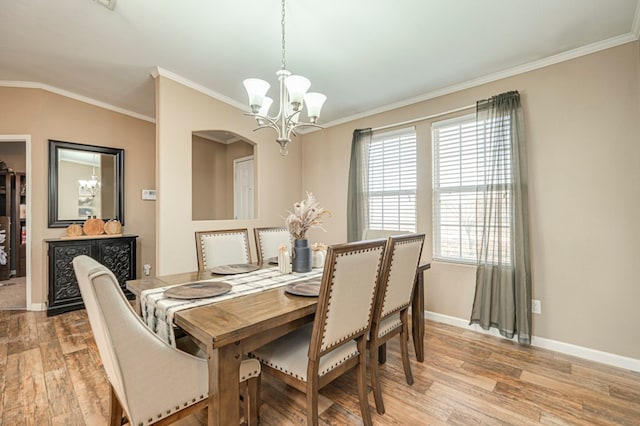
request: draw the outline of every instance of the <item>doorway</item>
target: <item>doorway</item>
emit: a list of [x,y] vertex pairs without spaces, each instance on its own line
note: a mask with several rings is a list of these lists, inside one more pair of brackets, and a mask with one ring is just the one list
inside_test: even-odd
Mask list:
[[238,220],[251,219],[254,217],[254,159],[252,155],[234,160],[234,219]]
[[30,240],[30,182],[31,162],[30,158],[31,148],[29,135],[0,135],[0,310],[27,310],[31,307]]

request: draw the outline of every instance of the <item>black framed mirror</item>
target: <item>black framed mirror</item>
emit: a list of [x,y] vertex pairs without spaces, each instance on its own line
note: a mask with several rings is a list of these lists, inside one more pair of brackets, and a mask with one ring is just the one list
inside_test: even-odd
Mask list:
[[49,157],[48,224],[50,228],[66,227],[74,223],[82,223],[89,217],[96,217],[104,220],[117,219],[124,225],[124,150],[120,149],[53,140],[49,140]]

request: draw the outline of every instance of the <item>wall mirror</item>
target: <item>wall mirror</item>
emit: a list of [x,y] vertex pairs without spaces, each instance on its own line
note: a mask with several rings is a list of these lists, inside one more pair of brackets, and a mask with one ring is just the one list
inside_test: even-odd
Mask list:
[[81,223],[89,217],[96,217],[104,220],[117,219],[124,225],[124,149],[103,147],[53,140],[49,140],[49,161],[48,224],[49,228],[65,227],[73,223]]
[[219,130],[192,131],[192,220],[217,220],[250,219],[255,217],[256,194],[255,187],[255,144],[248,140],[232,132]]

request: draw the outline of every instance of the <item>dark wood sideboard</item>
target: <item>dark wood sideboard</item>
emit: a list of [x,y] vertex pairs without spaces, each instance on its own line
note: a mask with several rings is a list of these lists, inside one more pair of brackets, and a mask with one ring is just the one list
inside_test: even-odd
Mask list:
[[113,272],[128,299],[135,299],[134,295],[125,288],[126,281],[136,279],[136,235],[123,235],[110,237],[83,237],[75,239],[53,239],[45,240],[48,244],[48,278],[49,286],[47,315],[51,316],[70,311],[84,308],[83,302],[74,271],[72,261],[76,256],[87,255],[95,259]]

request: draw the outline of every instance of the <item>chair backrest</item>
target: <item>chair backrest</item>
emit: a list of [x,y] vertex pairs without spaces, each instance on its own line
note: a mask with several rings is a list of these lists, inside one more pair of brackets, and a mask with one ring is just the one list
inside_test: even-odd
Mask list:
[[411,233],[411,231],[397,230],[381,230],[365,228],[363,232],[362,240],[366,240],[382,238],[387,238],[393,236],[407,234]]
[[291,251],[292,240],[291,235],[287,229],[283,227],[265,227],[263,228],[254,228],[254,231],[258,263],[262,263],[267,259],[278,256],[279,247],[284,244],[289,252]]
[[412,300],[413,288],[426,234],[406,234],[402,235],[389,237],[386,249],[382,276],[382,280],[377,298],[374,320],[375,322],[403,309],[408,308]]
[[237,264],[243,264],[251,262],[248,234],[248,229],[237,229],[233,230],[200,231],[195,233],[196,241],[198,268],[201,271],[222,265]]
[[[200,400],[208,394],[208,373],[206,360],[194,357],[169,346],[155,335],[135,312],[122,291],[114,274],[108,269],[90,257],[82,255],[74,258],[73,264],[79,287],[102,362],[108,378],[120,403],[130,419],[130,424],[147,424],[149,418],[155,419],[166,416],[166,412],[175,409],[176,395],[180,395],[180,401]],[[167,377],[167,370],[174,370],[180,379]],[[175,383],[162,383],[172,379]]]
[[309,351],[309,359],[318,360],[323,354],[368,332],[370,328],[376,291],[380,279],[385,248],[387,241],[381,239],[362,242],[356,242],[332,246],[328,248],[324,271]]

